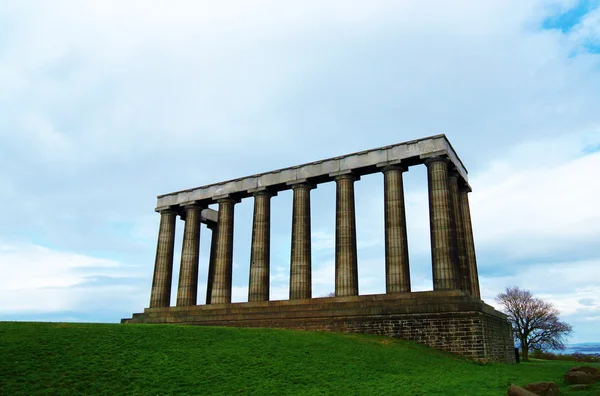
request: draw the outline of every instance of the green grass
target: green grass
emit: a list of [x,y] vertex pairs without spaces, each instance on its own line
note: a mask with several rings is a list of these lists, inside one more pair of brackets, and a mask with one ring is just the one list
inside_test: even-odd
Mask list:
[[[561,376],[576,363],[559,361],[537,361],[516,365],[492,364],[482,365],[406,341],[374,336],[264,329],[246,329],[168,325],[67,324],[63,323],[5,323],[0,323],[0,394],[134,394],[147,395],[184,394],[299,394],[450,395],[504,395],[509,383],[523,384],[539,381],[555,381],[566,392]],[[581,394],[600,394],[600,384],[596,384],[591,390]]]

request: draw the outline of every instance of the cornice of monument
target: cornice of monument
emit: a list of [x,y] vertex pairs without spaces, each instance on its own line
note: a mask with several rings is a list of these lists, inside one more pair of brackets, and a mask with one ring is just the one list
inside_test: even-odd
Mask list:
[[380,172],[382,164],[400,162],[406,167],[423,164],[427,158],[436,155],[443,155],[447,156],[451,164],[456,168],[464,182],[468,182],[468,173],[445,134],[440,134],[432,136],[335,157],[230,180],[165,194],[158,196],[157,210],[167,207],[176,207],[190,202],[197,201],[206,204],[215,203],[217,198],[229,194],[241,198],[252,196],[253,192],[261,188],[268,188],[275,192],[289,189],[301,180],[309,181],[315,185],[325,182],[333,181],[335,174],[346,171],[351,171],[359,177],[365,175]]

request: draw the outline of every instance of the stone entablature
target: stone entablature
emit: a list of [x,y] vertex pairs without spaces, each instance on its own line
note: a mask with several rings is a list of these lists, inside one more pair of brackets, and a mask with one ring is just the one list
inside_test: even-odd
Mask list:
[[258,189],[268,189],[274,192],[291,189],[294,184],[308,180],[315,184],[332,181],[338,173],[349,171],[358,176],[380,172],[379,167],[401,162],[408,166],[422,164],[427,157],[439,155],[447,157],[465,182],[468,182],[467,170],[444,134],[429,137],[336,157],[231,180],[166,194],[158,196],[156,211],[175,206],[198,202],[208,205],[217,202],[219,198],[225,195],[233,195],[239,198],[249,197]]

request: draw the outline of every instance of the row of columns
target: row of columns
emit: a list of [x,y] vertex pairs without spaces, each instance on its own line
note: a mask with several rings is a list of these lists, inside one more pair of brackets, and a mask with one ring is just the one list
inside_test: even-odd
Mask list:
[[[439,156],[427,159],[431,241],[433,284],[434,290],[460,290],[479,298],[479,287],[468,196],[470,189],[467,184],[461,184],[458,172],[449,170],[449,158]],[[400,164],[382,165],[384,181],[385,255],[386,293],[411,292],[403,180],[403,173],[408,169]],[[335,174],[336,191],[335,296],[358,296],[358,276],[354,186],[359,177],[351,172]],[[300,181],[291,185],[293,198],[289,299],[312,298],[311,253],[310,191],[317,186],[306,181]],[[212,235],[206,304],[231,303],[232,284],[234,204],[240,202],[229,195],[218,199],[218,219],[216,225],[210,225]],[[254,207],[248,301],[268,301],[270,273],[270,199],[277,194],[265,188],[254,192]],[[200,213],[204,207],[194,204],[184,207],[185,224],[177,298],[177,306],[196,305],[197,301],[200,227]],[[150,307],[166,307],[170,305],[176,210],[162,210]]]
[[428,168],[428,182],[433,281],[434,290],[449,290],[458,289],[479,298],[480,293],[468,196],[470,188],[467,184],[459,185],[460,175],[455,170],[449,171],[449,159],[442,157],[434,157],[424,161]]

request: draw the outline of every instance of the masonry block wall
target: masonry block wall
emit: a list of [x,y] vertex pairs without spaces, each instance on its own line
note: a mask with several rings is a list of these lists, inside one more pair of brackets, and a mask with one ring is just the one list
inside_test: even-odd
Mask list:
[[133,319],[124,319],[123,323],[163,323],[220,326],[282,328],[305,330],[351,332],[382,335],[410,340],[472,359],[487,359],[491,361],[513,363],[514,359],[511,328],[504,315],[478,299],[459,291],[433,291],[405,293],[259,302],[201,305],[193,307],[148,308],[141,314],[134,314]]

